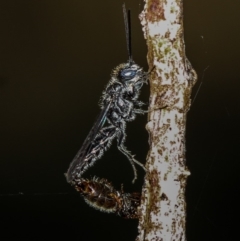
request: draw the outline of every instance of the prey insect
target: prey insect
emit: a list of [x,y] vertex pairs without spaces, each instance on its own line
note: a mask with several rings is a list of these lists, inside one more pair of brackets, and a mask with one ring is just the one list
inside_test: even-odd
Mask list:
[[75,188],[84,198],[87,203],[91,206],[98,210],[109,213],[114,213],[121,217],[129,219],[137,219],[138,217],[137,209],[140,204],[140,193],[124,193],[123,190],[117,191],[112,185],[112,184],[105,179],[100,179],[95,177],[91,179],[86,179],[82,178],[74,180],[73,184]]
[[111,145],[113,140],[116,139],[118,148],[129,160],[134,172],[134,176],[133,183],[137,178],[137,173],[135,163],[145,169],[142,163],[138,162],[124,144],[126,139],[126,131],[125,133],[126,123],[134,120],[137,114],[143,114],[146,112],[140,108],[144,103],[138,100],[141,87],[142,89],[143,84],[147,83],[149,73],[144,72],[142,68],[134,62],[132,58],[131,41],[131,27],[130,10],[126,11],[125,5],[123,5],[123,10],[126,36],[128,55],[129,58],[127,62],[119,65],[112,71],[111,79],[103,92],[100,102],[101,112],[85,140],[82,146],[71,163],[66,175],[67,181],[74,184],[76,179],[80,179],[85,171],[96,162],[95,161],[101,158],[104,153]]

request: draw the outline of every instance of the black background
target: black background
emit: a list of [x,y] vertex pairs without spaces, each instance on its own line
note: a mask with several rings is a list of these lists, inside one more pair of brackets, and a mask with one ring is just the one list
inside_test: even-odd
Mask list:
[[[62,238],[69,240],[134,240],[137,234],[137,220],[125,220],[113,215],[98,212],[89,207],[66,181],[64,175],[72,159],[80,147],[99,112],[98,101],[104,87],[109,79],[112,68],[127,60],[127,55],[122,10],[122,1],[40,0],[0,0],[0,7],[0,181],[0,240],[56,240]],[[187,195],[188,214],[187,221],[187,237],[189,241],[232,240],[239,230],[239,128],[240,114],[239,81],[240,5],[238,0],[225,1],[209,0],[184,0],[184,19],[186,54],[199,75],[199,80],[193,90],[193,97],[202,85],[188,115],[187,132],[187,164],[192,173],[188,180]],[[118,189],[123,182],[125,191],[140,191],[144,173],[139,167],[139,178],[135,185],[130,184],[133,177],[132,170],[126,158],[118,152],[115,143],[110,149],[85,176],[96,175],[110,179]],[[135,61],[147,70],[146,55],[147,51],[138,17],[143,5],[141,0],[127,0],[125,5],[132,10],[132,23],[133,55]],[[127,130],[128,137],[126,145],[138,159],[144,163],[147,152],[146,116],[139,116],[133,123],[129,123]],[[144,86],[141,99],[148,101],[149,87]]]

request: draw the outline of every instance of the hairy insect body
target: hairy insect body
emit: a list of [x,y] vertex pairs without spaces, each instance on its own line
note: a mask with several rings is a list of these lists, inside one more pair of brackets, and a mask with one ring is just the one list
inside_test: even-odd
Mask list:
[[75,188],[84,198],[87,203],[91,206],[98,210],[109,213],[115,213],[120,216],[125,218],[132,219],[138,218],[137,209],[140,203],[140,193],[134,193],[132,194],[120,192],[114,189],[111,183],[110,183],[105,179],[99,179],[95,177],[92,179],[86,179],[80,178],[82,179],[75,180],[74,184]]
[[[110,100],[114,100],[111,107],[109,111],[108,120],[109,123],[120,129],[125,125],[125,122],[131,121],[135,119],[137,113],[139,113],[138,107],[142,105],[142,102],[136,100],[140,93],[140,88],[146,81],[145,74],[139,66],[135,64],[128,67],[128,64],[123,64],[115,68],[118,70],[117,74],[113,75],[111,80],[103,94],[100,104],[100,106],[105,106]],[[125,76],[122,74],[129,74],[130,76]],[[125,71],[128,69],[129,73]],[[143,110],[139,112],[144,113]],[[132,79],[130,79],[131,75]]]
[[104,153],[110,146],[115,137],[117,140],[117,148],[127,157],[131,164],[134,171],[134,180],[138,177],[134,163],[136,163],[144,168],[144,166],[136,160],[132,154],[127,150],[124,144],[126,137],[126,123],[135,119],[136,115],[145,113],[146,112],[138,108],[144,104],[140,101],[138,99],[142,85],[147,82],[147,75],[136,63],[130,63],[121,64],[114,69],[111,79],[106,87],[100,100],[100,106],[102,110],[98,118],[86,139],[81,148],[73,160],[66,175],[67,181],[71,183],[75,178],[79,179],[88,168],[93,165],[95,161],[101,158]]
[[128,55],[129,59],[127,63],[120,64],[112,71],[111,78],[102,94],[99,104],[101,108],[101,111],[91,130],[77,153],[71,163],[66,174],[66,178],[69,183],[75,187],[77,191],[81,193],[87,203],[98,210],[110,213],[115,213],[121,217],[130,218],[138,218],[137,209],[140,203],[140,193],[125,193],[116,190],[111,183],[104,179],[92,178],[94,179],[86,179],[82,177],[86,170],[93,165],[96,161],[102,157],[104,153],[111,145],[113,140],[116,139],[118,148],[129,160],[134,172],[134,176],[133,183],[137,178],[137,173],[135,163],[145,169],[142,163],[138,162],[131,153],[124,145],[126,137],[126,123],[134,120],[137,114],[143,114],[146,112],[140,108],[143,104],[138,98],[143,84],[147,83],[149,73],[145,73],[141,67],[133,62],[131,48],[131,26],[130,11],[126,11],[125,5],[123,5],[123,11],[127,44]]
[[[101,107],[105,106],[109,100],[113,99],[115,100],[112,105],[112,111],[109,117],[113,124],[117,125],[123,121],[131,121],[135,119],[136,115],[140,111],[136,108],[143,105],[143,103],[137,100],[139,96],[142,85],[147,82],[146,74],[137,64],[129,65],[129,63],[121,64],[113,70],[112,77],[104,92],[100,102]],[[140,113],[144,113],[142,110]]]

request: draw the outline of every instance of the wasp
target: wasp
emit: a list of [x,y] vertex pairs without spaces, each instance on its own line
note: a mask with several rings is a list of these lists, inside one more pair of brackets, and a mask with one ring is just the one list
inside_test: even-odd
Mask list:
[[112,185],[112,184],[105,179],[100,179],[96,177],[90,179],[86,179],[82,178],[74,180],[73,185],[78,192],[83,196],[86,202],[92,207],[98,210],[109,213],[114,213],[121,217],[129,219],[137,219],[138,217],[137,208],[140,204],[140,193],[124,193],[122,188],[122,191],[117,191]]
[[127,62],[119,65],[112,71],[111,78],[102,94],[100,101],[101,112],[85,140],[82,146],[72,161],[66,175],[66,179],[71,184],[74,180],[82,177],[83,173],[99,159],[103,156],[104,152],[111,146],[113,140],[116,139],[118,148],[129,160],[134,172],[134,176],[133,183],[137,178],[137,173],[135,163],[145,169],[143,164],[137,161],[131,153],[124,145],[126,138],[126,123],[134,120],[137,114],[143,114],[147,112],[139,108],[145,104],[138,100],[141,87],[142,89],[143,84],[147,84],[149,73],[144,72],[142,68],[133,61],[131,47],[131,25],[130,10],[126,11],[125,5],[123,5],[123,10],[127,44],[128,56],[129,58]]

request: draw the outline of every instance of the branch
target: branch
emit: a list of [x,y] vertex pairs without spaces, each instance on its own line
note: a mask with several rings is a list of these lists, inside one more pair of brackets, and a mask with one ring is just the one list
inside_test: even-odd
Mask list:
[[142,192],[142,196],[141,205],[139,209],[139,234],[136,240],[139,241],[174,241],[185,241],[185,225],[186,213],[185,192],[186,180],[190,173],[185,164],[185,140],[186,114],[190,107],[190,97],[192,88],[197,79],[196,73],[185,55],[185,48],[183,34],[183,17],[182,0],[145,0],[146,4],[140,18],[148,48],[148,53],[147,57],[150,69],[155,66],[150,79],[150,112],[148,118],[148,122],[146,127],[150,136],[149,140],[150,148],[147,159],[145,182]]

